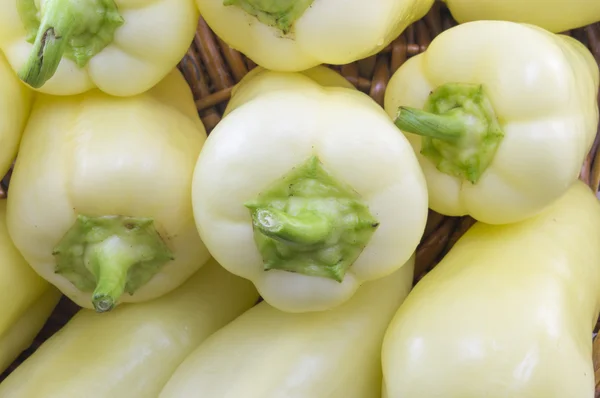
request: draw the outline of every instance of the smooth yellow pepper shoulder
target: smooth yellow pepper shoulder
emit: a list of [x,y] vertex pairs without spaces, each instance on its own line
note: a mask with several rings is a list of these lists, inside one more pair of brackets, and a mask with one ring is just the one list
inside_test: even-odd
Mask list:
[[506,398],[542,397],[546,398],[593,397],[595,384],[592,357],[592,335],[600,308],[600,204],[590,188],[578,181],[555,203],[537,216],[520,223],[496,226],[477,223],[463,236],[439,264],[416,285],[396,314],[386,333],[382,357],[387,398],[462,398],[471,397]]
[[414,251],[423,233],[427,215],[427,192],[424,178],[412,149],[381,108],[370,98],[353,87],[336,72],[320,66],[301,73],[275,72],[259,68],[251,73],[235,88],[224,118],[210,135],[198,159],[194,173],[192,192],[195,219],[200,235],[214,257],[228,270],[253,281],[266,301],[280,310],[295,312],[319,311],[332,308],[348,300],[362,283],[388,275],[403,265]]
[[385,95],[385,109],[408,138],[416,152],[428,182],[430,207],[440,213],[453,216],[470,215],[480,221],[495,224],[516,222],[536,214],[562,195],[577,178],[584,160],[592,145],[598,127],[598,110],[597,99],[599,79],[598,66],[589,50],[573,38],[554,34],[535,26],[503,21],[479,21],[458,25],[437,36],[425,52],[410,59],[397,70],[389,82]]
[[15,158],[28,115],[30,111],[32,98],[32,92],[23,84],[19,80],[10,67],[4,55],[0,52],[0,179],[6,174]]
[[65,326],[46,341],[0,385],[0,398],[147,398],[156,397],[178,366],[202,341],[256,303],[258,295],[252,284],[227,272],[211,259],[208,264],[177,289],[159,299],[144,303],[122,305],[108,314],[97,314],[90,310],[82,309]]
[[8,233],[6,225],[6,200],[0,200],[0,300],[3,304],[0,314],[0,372],[4,371],[18,356],[22,351],[29,347],[35,337],[47,320],[61,296],[59,291],[38,275],[25,261],[14,245]]
[[5,53],[12,67],[27,84],[41,92],[54,95],[76,95],[95,88],[115,96],[129,96],[142,93],[158,83],[170,73],[184,55],[193,39],[199,15],[193,0],[140,0],[0,0],[0,47]]
[[413,256],[406,265],[387,277],[363,285],[352,298],[342,305],[329,311],[295,314],[285,313],[274,308],[265,302],[260,303],[214,334],[194,350],[177,369],[160,394],[159,398],[215,397],[222,398],[373,398],[381,396],[381,369],[380,352],[383,336],[391,318],[412,287],[414,264]]
[[377,53],[386,46],[411,24],[425,15],[433,4],[433,0],[371,0],[367,3],[362,0],[330,0],[324,1],[302,0],[196,0],[201,14],[213,31],[232,47],[242,52],[259,65],[271,70],[284,71],[301,71],[323,63],[336,64],[346,64]]
[[191,197],[191,180],[195,163],[207,135],[196,110],[190,88],[176,69],[159,84],[141,95],[123,98],[113,97],[95,89],[78,96],[60,97],[39,95],[31,112],[12,177],[8,202],[8,224],[10,234],[21,253],[40,274],[54,284],[79,305],[105,311],[122,301],[144,301],[158,297],[174,289],[189,277],[210,256],[199,237],[193,219]]
[[557,33],[580,27],[600,21],[600,2],[596,0],[478,0],[441,0],[446,3],[454,18],[460,23],[481,20],[501,20],[533,24],[553,32]]

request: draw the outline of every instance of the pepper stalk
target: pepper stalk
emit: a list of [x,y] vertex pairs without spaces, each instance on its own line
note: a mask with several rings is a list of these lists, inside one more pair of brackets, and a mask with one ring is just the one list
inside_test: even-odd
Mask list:
[[256,201],[245,204],[251,210],[256,243],[263,258],[265,270],[278,269],[313,276],[327,277],[341,283],[347,271],[368,243],[380,223],[371,215],[367,206],[352,189],[336,180],[331,174],[327,172],[317,156],[312,156],[307,162],[295,168],[265,191],[261,193]]
[[52,254],[56,257],[56,272],[65,276],[78,288],[83,291],[93,291],[92,300],[96,312],[105,312],[111,310],[125,291],[131,295],[157,273],[165,263],[175,258],[154,227],[153,219],[116,216],[90,217],[78,215],[75,223],[58,245]]
[[430,94],[423,110],[400,106],[394,123],[402,130],[422,136],[421,154],[431,160],[441,172],[467,180],[475,185],[492,162],[495,154],[504,136],[490,100],[481,85],[451,83],[440,86]]
[[[147,92],[136,96],[117,98],[97,90],[74,96],[39,95],[33,106],[26,131],[23,136],[11,181],[7,218],[11,238],[23,256],[36,272],[52,283],[79,306],[105,312],[121,303],[153,300],[177,288],[208,260],[209,254],[195,228],[190,193],[194,165],[206,138],[206,133],[197,112],[189,87],[180,72],[175,69],[156,86]],[[163,189],[155,190],[156,181],[160,179]]]
[[[119,13],[116,3],[112,0],[47,0],[42,9],[37,11],[34,0],[17,0],[17,7],[22,21],[26,29],[28,42],[34,44],[28,59],[18,73],[19,77],[33,88],[39,88],[54,75],[63,56],[73,60],[80,68],[84,67],[92,57],[101,51],[113,41],[116,30],[124,24],[124,19]],[[39,11],[41,18],[36,17]]]

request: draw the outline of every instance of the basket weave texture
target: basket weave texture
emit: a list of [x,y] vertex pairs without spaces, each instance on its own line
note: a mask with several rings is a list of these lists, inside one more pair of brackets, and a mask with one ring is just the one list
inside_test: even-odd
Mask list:
[[[201,17],[194,40],[178,67],[185,77],[193,93],[198,111],[208,133],[219,123],[231,94],[232,87],[257,65],[246,57],[230,47],[214,34]],[[328,66],[340,73],[361,91],[371,96],[379,105],[383,106],[384,93],[388,82],[394,72],[409,58],[424,51],[435,36],[457,24],[442,3],[436,3],[426,16],[409,27],[395,40],[378,54],[353,63],[340,66]],[[434,267],[475,221],[469,217],[446,217],[430,210],[425,233],[417,251],[415,274],[415,283]],[[75,304],[63,297],[46,324],[29,348],[0,376],[1,381],[47,339],[62,327],[79,310]],[[600,125],[595,142],[582,168],[580,178],[597,193],[600,185]],[[564,32],[585,44],[591,50],[600,66],[600,22],[580,29]],[[594,367],[596,371],[596,397],[600,398],[600,336],[594,340]],[[0,185],[0,197],[4,196],[10,179],[9,174]],[[595,330],[600,329],[600,322]]]

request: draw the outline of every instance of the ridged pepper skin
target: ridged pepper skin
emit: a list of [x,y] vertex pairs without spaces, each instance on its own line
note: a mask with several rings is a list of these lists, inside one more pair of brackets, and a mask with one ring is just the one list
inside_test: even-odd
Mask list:
[[536,214],[561,196],[577,178],[595,137],[598,124],[598,104],[599,67],[590,51],[580,42],[570,37],[554,34],[537,27],[504,21],[478,21],[456,26],[443,32],[433,40],[426,52],[411,58],[394,73],[387,87],[385,95],[385,109],[412,144],[426,176],[431,210],[450,216],[470,215],[480,221],[492,224],[518,222]]
[[0,398],[145,398],[156,397],[177,367],[193,349],[209,336],[256,303],[258,295],[252,284],[227,272],[212,260],[178,289],[158,299],[145,303],[125,304],[106,314],[99,314],[84,308],[64,327],[43,344],[0,385]]
[[34,272],[14,246],[11,240],[6,227],[6,200],[0,200],[0,301],[5,304],[0,312],[0,372],[4,371],[18,356],[25,349],[30,346],[35,337],[42,328],[56,305],[60,297],[60,292]]
[[14,73],[3,54],[0,51],[0,85],[1,89],[0,96],[0,178],[2,178],[8,171],[16,156],[18,148],[31,106],[32,97],[32,93],[18,78]]
[[382,354],[386,398],[539,398],[593,398],[595,385],[592,358],[592,334],[600,308],[600,204],[589,188],[577,181],[558,201],[537,216],[520,223],[498,226],[477,223],[463,236],[440,263],[417,284],[395,316],[386,333]]
[[600,3],[596,0],[546,0],[542,2],[535,0],[441,0],[446,3],[454,19],[461,23],[479,20],[502,20],[536,25],[552,32],[558,33],[577,28],[600,21]]
[[393,315],[412,287],[414,260],[413,256],[406,265],[391,275],[363,285],[352,298],[340,306],[329,311],[295,314],[282,312],[263,302],[254,307],[209,338],[190,354],[175,372],[158,398],[193,398],[208,397],[231,398],[364,398],[381,396],[381,365],[380,358],[383,335]]
[[194,0],[0,0],[0,48],[6,55],[12,67],[22,80],[37,91],[54,95],[77,95],[94,88],[115,96],[133,96],[148,90],[169,74],[185,54],[193,40],[199,16]]
[[348,300],[362,283],[389,275],[402,266],[414,252],[423,234],[427,216],[427,193],[424,177],[410,145],[377,103],[356,89],[340,75],[328,68],[319,66],[300,73],[274,72],[258,67],[245,77],[234,90],[223,119],[211,133],[199,157],[193,177],[192,198],[196,225],[211,254],[230,272],[251,280],[268,303],[279,310],[290,312],[320,311],[330,309]]
[[182,75],[174,69],[171,74],[152,89],[140,95],[124,98],[110,96],[97,90],[70,97],[57,97],[38,94],[25,130],[11,182],[8,204],[8,228],[15,245],[35,270],[80,306],[107,312],[120,302],[139,302],[156,298],[176,288],[194,273],[210,257],[199,236],[193,220],[191,197],[191,180],[196,160],[206,137],[206,132],[198,115],[191,92]]
[[297,72],[325,63],[332,64],[346,64],[377,53],[397,37],[411,24],[424,16],[433,4],[434,0],[370,0],[367,4],[362,0],[331,0],[325,1],[301,0],[196,0],[201,15],[214,32],[229,45],[245,54],[260,66],[274,71]]

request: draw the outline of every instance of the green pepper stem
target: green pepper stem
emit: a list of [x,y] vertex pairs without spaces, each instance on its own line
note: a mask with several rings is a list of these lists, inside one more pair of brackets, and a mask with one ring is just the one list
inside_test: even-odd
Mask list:
[[252,217],[254,226],[260,230],[263,234],[279,241],[292,243],[300,245],[312,245],[324,242],[331,234],[334,226],[329,222],[327,218],[320,216],[316,213],[307,211],[297,216],[293,216],[282,211],[270,207],[262,208],[253,208]]
[[482,85],[465,83],[447,83],[435,89],[424,103],[423,110],[406,107],[400,107],[394,123],[400,130],[422,136],[420,154],[429,159],[440,172],[477,184],[481,177],[492,163],[496,152],[504,137],[503,131],[491,101]]
[[78,215],[76,221],[55,248],[53,254],[56,258],[56,273],[64,276],[83,292],[92,292],[92,302],[97,312],[105,312],[111,310],[117,303],[121,295],[126,292],[132,295],[154,277],[165,263],[175,258],[156,230],[152,219],[117,216],[90,217]]
[[48,0],[47,5],[47,10],[41,21],[33,47],[27,62],[19,72],[19,77],[26,83],[35,88],[39,88],[48,80],[53,76],[61,60],[68,41],[74,29],[73,16],[68,5],[72,2],[68,0]]
[[454,142],[460,139],[461,137],[468,129],[464,119],[454,116],[439,115],[414,108],[408,107],[400,107],[396,118],[394,122],[397,127],[406,132],[450,142]]
[[111,310],[125,289],[129,268],[140,260],[140,254],[138,248],[129,244],[117,236],[112,236],[101,242],[89,245],[86,250],[85,259],[91,272],[95,275],[97,282],[92,298],[93,304],[97,312],[103,312]]
[[64,54],[75,61],[79,67],[83,67],[91,58],[109,44],[113,39],[115,30],[124,23],[113,0],[47,0],[41,12],[41,19],[37,27],[32,19],[34,3],[27,0],[18,0],[22,20],[28,30],[37,29],[30,56],[18,73],[19,77],[26,83],[34,88],[41,88],[55,73]]
[[223,0],[223,6],[237,6],[249,14],[255,17],[263,24],[274,27],[282,31],[286,35],[291,29],[296,20],[298,20],[311,5],[314,0]]
[[254,239],[262,258],[265,271],[274,270],[296,273],[308,276],[328,278],[341,283],[344,279],[345,274],[368,244],[379,223],[371,214],[367,205],[356,191],[329,173],[315,154],[303,163],[294,167],[287,173],[259,194],[257,198],[245,204],[251,214]]

